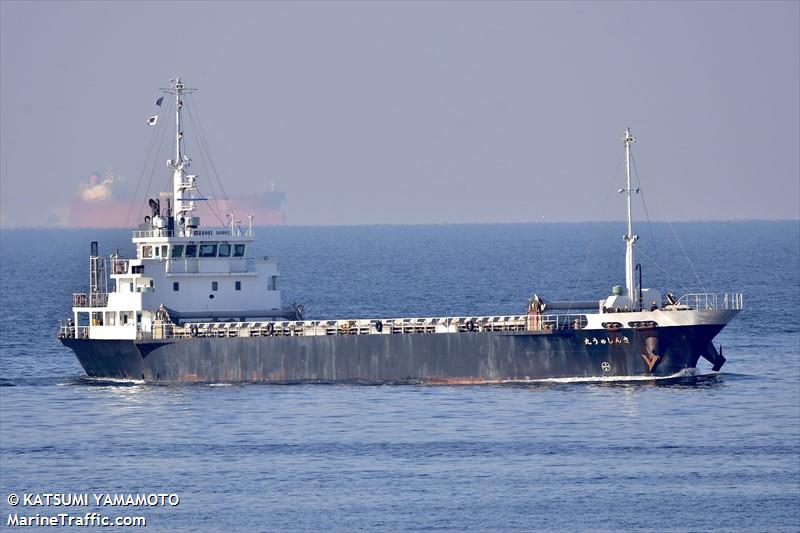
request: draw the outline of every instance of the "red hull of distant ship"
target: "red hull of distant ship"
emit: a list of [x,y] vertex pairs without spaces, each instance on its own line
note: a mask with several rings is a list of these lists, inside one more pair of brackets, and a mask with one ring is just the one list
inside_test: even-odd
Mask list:
[[[139,214],[138,203],[136,211],[131,211],[131,201],[113,198],[89,202],[76,197],[69,205],[66,218],[63,222],[64,226],[72,228],[128,228],[133,224],[140,222],[144,214]],[[267,192],[251,197],[230,197],[230,203],[241,224],[248,224],[247,215],[254,214],[253,225],[260,226],[282,225],[286,223],[286,214],[280,207],[285,196],[284,192]],[[201,207],[197,210],[201,216],[206,218],[215,216]]]

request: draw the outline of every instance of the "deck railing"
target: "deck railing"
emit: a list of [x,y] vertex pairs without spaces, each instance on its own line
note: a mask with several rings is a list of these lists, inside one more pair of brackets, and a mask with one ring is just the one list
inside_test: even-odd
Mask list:
[[683,296],[677,302],[678,305],[687,305],[690,309],[701,310],[717,310],[721,309],[740,310],[743,308],[743,293],[691,293]]
[[61,338],[89,338],[89,326],[77,326],[73,325],[68,321],[61,321],[58,336]]
[[150,230],[137,230],[133,231],[133,238],[141,238],[164,237],[173,237],[175,233],[171,230],[161,229],[154,229]]
[[[314,336],[341,335],[435,333],[506,332],[534,331],[544,333],[552,333],[562,330],[581,329],[587,326],[586,316],[575,314],[555,314],[551,315],[530,315],[424,318],[369,319],[347,320],[306,320],[298,321],[282,320],[247,322],[219,322],[175,324],[156,320],[149,331],[138,329],[137,339],[174,339],[200,337]],[[70,338],[89,338],[89,326],[75,326],[66,321],[62,321],[58,336]]]
[[128,274],[129,260],[125,259],[111,259],[111,274]]
[[256,271],[256,262],[255,258],[239,257],[241,258],[209,258],[205,259],[193,258],[183,258],[167,259],[166,268],[166,273],[244,273]]
[[[496,316],[335,320],[272,320],[241,322],[215,322],[175,324],[156,320],[149,331],[137,330],[137,339],[175,339],[199,337],[311,336],[385,334],[497,332],[537,332],[543,334],[556,334],[560,331],[584,329],[588,324],[587,315],[571,313]],[[743,298],[741,293],[691,293],[683,296],[674,303],[672,308],[705,310],[718,309],[743,309]],[[77,307],[97,307],[106,305],[107,293],[75,294],[72,300]],[[59,336],[85,338],[89,335],[89,326],[71,326],[62,322]]]
[[308,320],[296,321],[282,320],[247,322],[220,322],[175,324],[155,322],[151,331],[138,331],[138,339],[167,339],[197,337],[249,337],[272,336],[308,336],[386,334],[495,332],[518,332],[529,331],[545,333],[554,333],[561,330],[583,329],[588,325],[586,315],[572,314],[554,314],[550,315],[527,315],[427,318],[368,319],[348,320]]
[[73,293],[73,307],[106,307],[108,300],[108,293]]
[[[553,314],[549,315],[541,315],[541,323],[542,329],[557,330],[582,329],[586,327],[587,323],[586,315],[582,314]],[[537,315],[530,315],[529,318],[531,319]]]
[[171,237],[201,237],[224,236],[235,237],[252,236],[252,233],[248,232],[245,233],[238,227],[232,231],[231,229],[213,228],[185,228],[176,232],[172,230],[155,228],[148,230],[133,230],[133,238]]

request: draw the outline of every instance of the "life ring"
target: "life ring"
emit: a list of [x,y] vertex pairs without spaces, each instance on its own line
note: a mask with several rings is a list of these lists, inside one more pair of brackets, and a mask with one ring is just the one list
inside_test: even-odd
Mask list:
[[268,323],[266,327],[266,331],[268,335],[272,336],[274,332],[274,324],[270,322],[271,323]]
[[383,328],[383,323],[380,321],[375,321],[374,325],[377,333],[381,333]]
[[475,324],[472,320],[468,320],[466,324],[466,328],[469,332],[473,332],[475,329]]

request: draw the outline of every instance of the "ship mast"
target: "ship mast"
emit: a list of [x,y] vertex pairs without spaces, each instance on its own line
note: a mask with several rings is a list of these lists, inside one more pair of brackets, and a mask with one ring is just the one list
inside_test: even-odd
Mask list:
[[176,107],[175,111],[176,115],[175,132],[175,157],[174,161],[179,162],[181,161],[182,149],[182,133],[181,122],[182,102],[181,97],[184,87],[179,77],[173,81],[174,94],[176,102]]
[[176,227],[176,235],[186,235],[188,228],[196,226],[192,215],[194,208],[194,197],[188,192],[196,189],[196,176],[186,174],[191,162],[190,158],[183,153],[183,142],[182,119],[183,95],[193,90],[186,88],[179,77],[171,81],[171,88],[162,90],[167,94],[174,95],[175,101],[175,149],[174,158],[167,162],[168,167],[173,168],[173,211]]
[[626,128],[624,139],[626,160],[626,188],[618,190],[621,193],[625,192],[627,203],[627,234],[623,237],[626,242],[626,284],[627,294],[634,308],[638,309],[639,298],[637,289],[634,284],[634,243],[639,237],[632,232],[632,201],[631,194],[640,192],[638,188],[631,190],[631,145],[635,142],[635,138],[631,135],[630,128]]

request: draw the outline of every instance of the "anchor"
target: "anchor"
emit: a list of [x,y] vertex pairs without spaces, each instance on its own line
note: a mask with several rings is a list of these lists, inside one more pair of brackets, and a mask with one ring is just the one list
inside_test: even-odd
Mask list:
[[663,358],[656,353],[658,346],[658,337],[648,337],[645,342],[645,346],[646,352],[640,354],[648,367],[648,371],[652,374]]
[[718,352],[712,343],[710,341],[705,351],[701,353],[702,357],[709,361],[713,365],[712,368],[713,371],[718,372],[726,362],[726,358],[722,354],[722,348],[721,344]]

